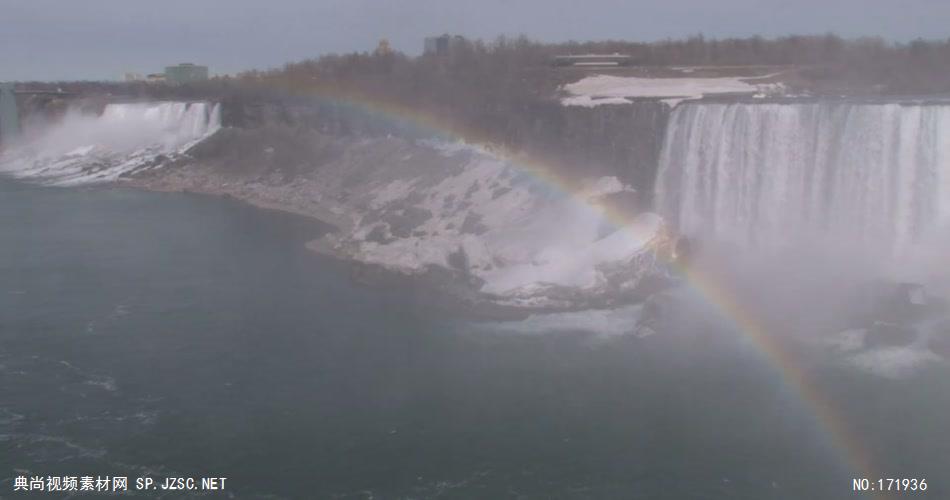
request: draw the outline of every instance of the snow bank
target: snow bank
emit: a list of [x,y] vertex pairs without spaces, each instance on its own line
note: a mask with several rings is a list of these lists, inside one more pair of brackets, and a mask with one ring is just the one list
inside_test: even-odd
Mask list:
[[605,104],[627,104],[634,98],[647,98],[662,99],[674,105],[685,99],[695,99],[718,94],[745,94],[752,95],[777,92],[781,89],[781,85],[749,83],[755,78],[722,77],[712,78],[652,78],[626,77],[607,75],[594,75],[570,84],[565,84],[562,89],[571,95],[560,100],[563,105],[590,107]]
[[[662,220],[654,214],[610,214],[598,204],[603,196],[634,191],[615,177],[592,179],[572,194],[524,171],[504,159],[483,150],[452,145],[420,143],[432,153],[439,154],[440,160],[427,165],[423,151],[395,156],[399,158],[367,176],[368,181],[349,196],[348,203],[371,207],[370,211],[356,220],[351,234],[342,236],[334,245],[353,258],[405,273],[420,273],[435,265],[450,268],[471,276],[481,291],[521,305],[544,306],[544,297],[553,290],[569,289],[591,294],[602,292],[614,278],[630,269],[627,278],[635,282],[646,271],[638,258],[648,253],[661,233]],[[620,274],[609,266],[621,266]]]

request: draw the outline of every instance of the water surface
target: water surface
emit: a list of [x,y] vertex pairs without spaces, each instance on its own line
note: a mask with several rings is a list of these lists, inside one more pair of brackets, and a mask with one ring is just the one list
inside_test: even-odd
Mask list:
[[[518,331],[491,324],[474,328],[466,320],[438,319],[408,288],[365,288],[351,283],[346,265],[307,252],[302,244],[327,229],[320,224],[211,197],[100,188],[45,188],[0,180],[0,496],[11,494],[14,475],[224,476],[228,491],[237,498],[849,498],[852,471],[807,407],[753,347],[741,341],[710,342],[701,328],[688,338],[613,336],[608,338],[575,331]],[[827,363],[814,366],[844,416],[893,475],[928,478],[933,499],[949,493],[944,475],[950,453],[945,427],[950,401],[946,370],[939,366],[905,380],[884,380]]]

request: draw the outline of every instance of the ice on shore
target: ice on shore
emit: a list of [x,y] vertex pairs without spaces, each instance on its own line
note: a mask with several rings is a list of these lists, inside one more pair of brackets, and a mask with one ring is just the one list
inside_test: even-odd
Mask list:
[[486,152],[442,146],[442,154],[458,154],[456,167],[442,166],[439,172],[416,172],[417,177],[400,176],[369,191],[364,202],[373,207],[373,213],[356,221],[352,235],[344,240],[351,256],[358,260],[409,273],[423,272],[430,266],[442,266],[462,271],[479,280],[481,292],[524,299],[552,287],[565,287],[583,290],[595,290],[605,285],[610,277],[603,266],[627,262],[648,251],[660,232],[663,221],[655,214],[618,214],[601,207],[600,200],[609,195],[634,191],[615,177],[598,178],[573,191],[529,173],[503,159]]

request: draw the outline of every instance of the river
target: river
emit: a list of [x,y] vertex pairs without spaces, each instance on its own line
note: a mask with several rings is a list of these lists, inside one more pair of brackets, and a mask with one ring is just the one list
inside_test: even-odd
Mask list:
[[[854,497],[849,453],[835,445],[815,412],[755,348],[716,325],[707,326],[716,342],[666,336],[597,335],[596,312],[576,313],[577,327],[549,322],[478,323],[434,313],[409,290],[396,286],[373,288],[352,283],[346,264],[308,252],[303,244],[329,228],[315,222],[214,197],[108,188],[53,188],[0,179],[0,496],[11,494],[15,476],[116,476],[141,477],[226,477],[225,490],[235,498],[664,498],[781,499]],[[950,395],[945,363],[901,379],[885,379],[819,359],[811,368],[849,427],[890,477],[926,478],[929,498],[950,495],[945,473],[950,463],[950,442],[945,431]],[[180,498],[181,493],[155,490],[147,495]]]

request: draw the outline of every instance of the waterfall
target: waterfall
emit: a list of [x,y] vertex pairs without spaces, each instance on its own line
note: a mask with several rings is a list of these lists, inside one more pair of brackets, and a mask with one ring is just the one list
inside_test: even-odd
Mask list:
[[14,85],[10,83],[0,83],[0,146],[5,142],[11,142],[19,133],[19,122],[17,105],[14,90]]
[[34,179],[53,184],[64,185],[112,181],[134,171],[162,166],[166,161],[182,155],[191,147],[217,131],[221,126],[220,105],[201,102],[155,102],[151,103],[125,103],[107,104],[100,115],[91,115],[72,110],[60,120],[20,140],[0,156],[0,172],[22,178]]
[[663,145],[656,185],[656,208],[680,233],[735,243],[747,248],[800,244],[808,238],[870,246],[895,255],[930,237],[950,219],[950,105],[926,104],[868,104],[836,103],[758,104],[688,104],[677,108],[670,119]]

